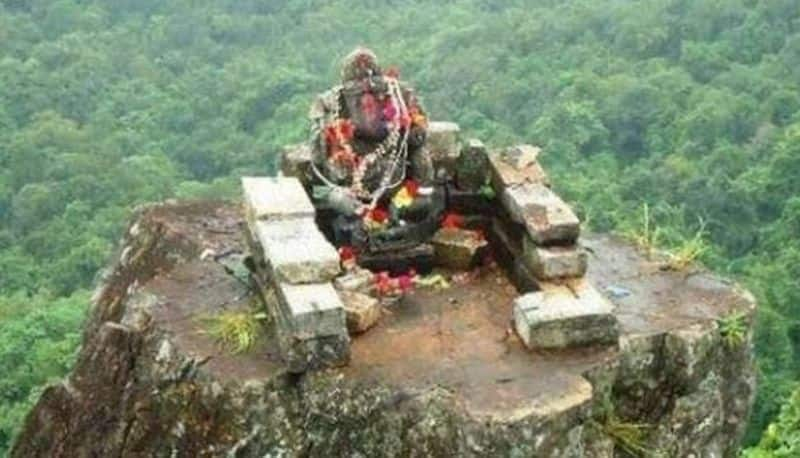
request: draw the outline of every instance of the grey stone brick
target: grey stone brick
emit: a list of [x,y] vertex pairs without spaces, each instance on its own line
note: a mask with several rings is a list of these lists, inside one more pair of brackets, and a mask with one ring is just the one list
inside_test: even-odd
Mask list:
[[528,348],[552,349],[616,343],[619,335],[619,327],[610,302],[585,280],[578,280],[561,285],[553,284],[542,284],[542,290],[521,296],[515,300],[513,309],[516,332]]
[[315,283],[333,280],[340,272],[340,258],[334,246],[323,236],[312,217],[286,220],[261,221],[256,222],[255,229],[256,239],[262,248],[265,260],[271,269],[276,281],[294,284]]
[[301,285],[294,285],[282,283],[278,286],[280,303],[292,334],[296,339],[305,340],[338,335],[347,334],[345,310],[338,294],[330,283],[324,283]]
[[529,237],[525,237],[523,245],[523,258],[538,280],[550,280],[564,278],[575,278],[584,276],[587,270],[588,256],[585,250],[575,245],[565,246],[538,246]]
[[252,227],[255,221],[285,219],[304,217],[313,217],[315,210],[305,190],[298,179],[293,177],[243,177],[242,182],[244,193],[245,211],[248,222]]
[[567,243],[572,243],[578,238],[580,231],[580,221],[569,206],[546,186],[540,183],[527,183],[506,188],[501,197],[502,202],[515,222],[523,224],[531,237],[538,245],[545,245]]

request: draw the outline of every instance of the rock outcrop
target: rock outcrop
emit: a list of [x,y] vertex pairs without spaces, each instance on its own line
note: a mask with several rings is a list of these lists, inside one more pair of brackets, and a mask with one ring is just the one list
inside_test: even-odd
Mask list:
[[[107,272],[97,292],[76,366],[67,379],[46,389],[29,415],[12,451],[12,457],[170,456],[423,456],[606,457],[636,455],[639,446],[665,457],[735,457],[752,401],[755,381],[751,337],[755,304],[750,293],[700,270],[681,272],[667,271],[615,237],[584,234],[581,239],[590,259],[586,278],[610,298],[620,331],[619,346],[531,352],[517,339],[508,321],[517,292],[501,271],[487,272],[473,284],[439,292],[422,290],[409,296],[392,315],[352,341],[348,366],[296,375],[286,372],[269,322],[253,350],[236,356],[221,349],[198,321],[221,311],[263,309],[249,275],[243,210],[236,205],[203,202],[162,204],[140,210],[121,244],[119,261]],[[733,319],[745,330],[739,338],[729,338]]]

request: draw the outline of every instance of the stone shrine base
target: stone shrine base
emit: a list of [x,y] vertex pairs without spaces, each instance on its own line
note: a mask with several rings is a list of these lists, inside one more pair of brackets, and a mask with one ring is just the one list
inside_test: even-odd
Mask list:
[[[332,456],[464,456],[614,457],[616,444],[603,427],[610,414],[625,422],[647,425],[647,447],[666,456],[735,456],[754,392],[755,371],[752,357],[751,328],[755,306],[752,295],[701,270],[667,272],[615,237],[584,235],[591,258],[586,278],[610,299],[620,326],[619,347],[527,351],[516,333],[509,330],[512,302],[517,293],[500,273],[489,271],[472,283],[440,291],[420,290],[410,295],[369,331],[352,337],[350,365],[291,377],[282,363],[271,325],[266,325],[252,352],[236,355],[221,349],[201,323],[203,318],[225,312],[254,310],[261,300],[249,280],[243,213],[238,206],[212,203],[165,204],[141,210],[122,243],[120,259],[103,278],[75,367],[68,380],[47,388],[24,426],[12,456],[160,456],[174,453],[189,456]],[[741,311],[747,333],[736,347],[723,342],[718,321]]]

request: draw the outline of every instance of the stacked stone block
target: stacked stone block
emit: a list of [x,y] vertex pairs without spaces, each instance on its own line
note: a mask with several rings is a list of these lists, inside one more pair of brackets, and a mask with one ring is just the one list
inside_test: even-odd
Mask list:
[[588,255],[578,244],[580,221],[570,207],[550,189],[548,178],[538,162],[539,149],[529,145],[519,145],[490,156],[492,172],[492,184],[498,197],[501,208],[494,224],[500,240],[511,245],[507,250],[516,255],[516,269],[532,277],[536,290],[520,296],[514,304],[514,322],[518,334],[528,348],[554,349],[579,346],[612,344],[616,342],[618,331],[611,304],[583,278],[587,269]]
[[539,281],[550,281],[565,278],[581,277],[585,274],[587,263],[587,256],[576,243],[580,233],[580,221],[569,206],[549,188],[546,176],[537,161],[538,150],[528,145],[509,148],[504,154],[492,156],[491,161],[493,172],[493,184],[504,210],[511,221],[523,229],[522,246],[522,260]]
[[326,240],[314,221],[314,208],[299,180],[292,177],[246,177],[241,180],[244,190],[245,212],[252,240],[264,267],[262,274],[267,304],[276,320],[281,353],[290,371],[301,372],[311,369],[346,364],[349,359],[349,339],[343,303],[330,282],[341,273],[337,250]]

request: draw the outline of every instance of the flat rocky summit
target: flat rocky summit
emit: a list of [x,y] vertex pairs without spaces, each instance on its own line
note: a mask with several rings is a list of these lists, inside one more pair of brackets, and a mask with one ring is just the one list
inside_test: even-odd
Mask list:
[[[610,418],[646,425],[648,446],[669,456],[734,456],[754,391],[754,371],[749,331],[755,304],[748,293],[703,271],[668,272],[616,237],[586,234],[581,238],[590,258],[586,277],[606,299],[619,324],[619,345],[547,351],[527,349],[512,327],[514,301],[520,295],[502,269],[486,269],[466,283],[442,290],[422,289],[408,295],[368,332],[351,338],[349,365],[298,376],[287,374],[269,325],[253,351],[238,356],[222,350],[200,324],[203,317],[230,310],[245,310],[259,300],[246,267],[245,216],[239,206],[219,203],[173,203],[142,209],[124,239],[120,258],[99,288],[77,365],[68,380],[47,389],[29,418],[11,456],[183,456],[472,456],[564,456],[611,457],[622,450],[605,427]],[[725,345],[719,323],[741,311],[748,331],[739,345]]]

